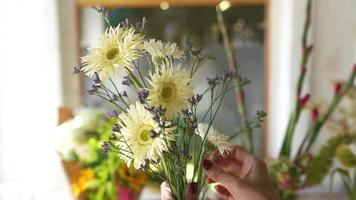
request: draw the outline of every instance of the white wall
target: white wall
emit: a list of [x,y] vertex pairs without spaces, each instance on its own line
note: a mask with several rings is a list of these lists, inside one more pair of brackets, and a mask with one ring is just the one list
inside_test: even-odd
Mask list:
[[270,41],[269,78],[269,86],[268,125],[268,133],[267,142],[268,148],[266,154],[268,156],[275,156],[279,154],[279,149],[281,145],[286,124],[287,124],[291,105],[291,95],[292,91],[290,90],[291,86],[290,84],[292,75],[291,70],[292,60],[291,62],[292,50],[292,22],[293,4],[292,0],[272,0],[269,15],[270,13]]
[[[299,75],[301,51],[301,42],[305,13],[306,0],[272,0],[271,7],[271,49],[270,68],[269,121],[269,134],[268,142],[269,146],[267,155],[272,156],[277,156],[292,107],[295,103],[295,95],[297,79]],[[313,101],[318,101],[322,100],[329,101],[333,93],[333,81],[346,79],[356,59],[355,51],[356,47],[356,15],[354,9],[356,6],[356,1],[352,0],[315,0],[313,4],[312,25],[310,36],[310,43],[314,43],[314,50],[309,64],[307,81],[303,93],[307,91],[311,91]],[[303,133],[305,133],[305,128],[308,124],[309,113],[303,111],[301,123],[297,128],[297,134],[294,140],[299,143]],[[320,141],[324,141],[326,137],[322,136]]]

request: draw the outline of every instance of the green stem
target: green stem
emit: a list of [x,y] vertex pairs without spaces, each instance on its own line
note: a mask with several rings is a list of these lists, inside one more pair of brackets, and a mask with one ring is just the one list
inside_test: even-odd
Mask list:
[[128,69],[126,67],[126,71],[130,79],[134,84],[134,85],[138,91],[143,88],[143,86],[133,73]]
[[[228,34],[227,31],[222,12],[221,10],[217,8],[217,18],[219,29],[222,35],[223,39],[224,48],[228,59],[229,67],[230,69],[236,73],[238,73],[238,68],[236,54],[235,50],[232,48],[230,39]],[[236,96],[238,113],[242,119],[242,122],[247,122],[248,120],[248,116],[246,111],[246,107],[244,99],[244,92],[243,88],[240,87],[236,89]],[[254,151],[254,141],[252,133],[252,131],[247,131],[246,134],[246,147],[249,151],[253,153]]]
[[[343,89],[339,94],[335,94],[331,102],[328,107],[326,114],[323,116],[318,118],[316,122],[305,137],[311,138],[306,141],[307,145],[303,151],[303,149],[299,150],[301,152],[300,155],[303,153],[308,153],[310,149],[314,143],[320,132],[320,130],[328,119],[329,119],[331,115],[337,107],[343,98],[346,94],[354,85],[355,78],[356,74],[353,70],[351,73],[352,73],[348,81],[347,82],[343,84]],[[304,145],[302,144],[301,148]]]
[[293,138],[295,130],[295,128],[299,120],[301,110],[300,103],[301,94],[303,86],[305,80],[306,66],[310,57],[312,48],[308,47],[308,35],[310,27],[311,21],[311,6],[312,0],[308,0],[306,11],[306,19],[305,19],[303,35],[302,40],[302,58],[300,66],[300,74],[298,79],[297,88],[296,94],[295,107],[294,111],[289,120],[287,128],[280,153],[280,156],[283,156],[290,157],[292,146]]

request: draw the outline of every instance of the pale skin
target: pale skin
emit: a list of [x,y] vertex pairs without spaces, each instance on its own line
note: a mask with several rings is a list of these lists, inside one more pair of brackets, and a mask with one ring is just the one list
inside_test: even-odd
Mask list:
[[[226,199],[233,200],[280,200],[275,193],[275,189],[267,171],[265,163],[249,153],[242,147],[238,145],[235,145],[230,153],[224,157],[219,156],[217,152],[212,153],[210,156],[203,161],[203,167],[207,183],[220,183],[215,187],[220,196]],[[195,183],[191,183],[187,187],[185,195],[186,195],[186,200],[197,200],[197,188]],[[164,182],[161,186],[161,199],[166,200],[173,200],[168,184]]]

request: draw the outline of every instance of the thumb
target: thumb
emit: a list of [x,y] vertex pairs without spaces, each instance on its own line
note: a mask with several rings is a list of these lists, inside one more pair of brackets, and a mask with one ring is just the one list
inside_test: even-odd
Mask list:
[[189,184],[188,184],[185,191],[185,200],[197,200],[198,198],[198,184],[194,182],[193,182]]

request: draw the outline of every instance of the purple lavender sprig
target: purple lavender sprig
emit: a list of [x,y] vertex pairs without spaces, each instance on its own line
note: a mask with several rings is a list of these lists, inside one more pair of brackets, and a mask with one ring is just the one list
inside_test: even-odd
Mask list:
[[122,85],[129,86],[133,83],[131,81],[129,77],[130,76],[124,76],[123,78]]
[[142,91],[138,92],[138,97],[141,104],[145,103],[146,100],[149,94],[149,91],[145,90],[140,90]]

